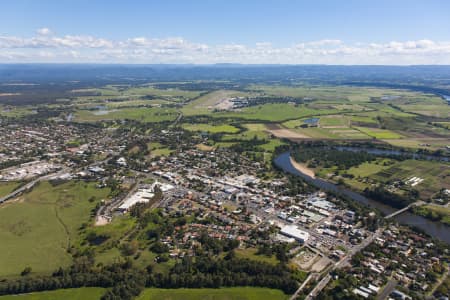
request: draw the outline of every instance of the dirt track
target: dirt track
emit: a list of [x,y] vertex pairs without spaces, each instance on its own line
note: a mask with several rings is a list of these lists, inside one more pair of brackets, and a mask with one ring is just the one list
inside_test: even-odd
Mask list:
[[266,130],[273,135],[278,138],[295,139],[309,139],[312,138],[308,136],[294,131],[286,128],[284,128],[277,124],[268,124],[265,126],[269,129]]

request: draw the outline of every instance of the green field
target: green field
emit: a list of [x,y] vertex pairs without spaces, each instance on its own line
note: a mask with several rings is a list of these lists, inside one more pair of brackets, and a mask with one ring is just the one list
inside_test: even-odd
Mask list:
[[155,156],[169,156],[173,151],[161,144],[156,142],[152,142],[147,145],[148,150],[150,151],[150,155],[154,157]]
[[399,139],[403,136],[395,132],[388,130],[373,128],[357,127],[358,130],[365,134],[374,138],[381,139]]
[[246,130],[238,134],[230,134],[224,135],[222,139],[223,141],[236,140],[250,140],[255,138],[260,139],[268,139],[269,137],[266,126],[264,124],[258,123],[250,123],[248,124],[241,124]]
[[23,106],[19,107],[5,107],[1,105],[0,106],[0,116],[8,117],[13,118],[20,118],[25,117],[29,115],[34,114],[36,113],[33,107],[27,107]]
[[323,127],[348,127],[349,125],[349,120],[346,116],[342,115],[339,115],[335,116],[328,116],[320,118],[320,126]]
[[183,124],[182,127],[187,130],[192,131],[202,132],[217,133],[235,133],[239,132],[239,128],[235,127],[231,125],[223,124],[219,125],[201,124]]
[[145,86],[134,87],[127,89],[123,92],[125,95],[144,96],[150,95],[156,97],[166,99],[174,100],[178,100],[178,101],[191,99],[199,96],[203,91],[190,91],[178,89],[158,89],[149,85]]
[[240,258],[249,259],[267,263],[274,265],[278,264],[279,262],[276,258],[275,256],[257,255],[257,249],[255,248],[247,248],[245,249],[236,249],[235,252],[236,256]]
[[75,114],[75,120],[81,122],[93,122],[105,120],[132,120],[151,123],[167,121],[173,121],[178,117],[178,113],[175,109],[171,108],[123,108],[125,109],[109,110],[101,113],[100,115],[98,111],[78,110]]
[[367,162],[360,165],[359,166],[350,168],[347,172],[348,174],[352,174],[356,177],[360,176],[361,177],[367,177],[371,175],[381,171],[388,168],[388,166],[383,165],[384,162],[389,160],[387,160],[381,159],[374,162]]
[[63,289],[51,291],[37,292],[33,293],[16,295],[0,296],[0,300],[62,300],[60,299],[69,300],[99,300],[105,291],[103,288],[86,288]]
[[262,92],[271,95],[278,95],[290,97],[303,98],[314,100],[339,101],[339,102],[362,103],[369,102],[372,97],[381,97],[385,95],[404,95],[406,94],[412,96],[417,93],[389,89],[371,88],[364,88],[344,86],[323,86],[319,85],[315,86],[307,85],[309,86],[285,86],[277,85],[279,86],[271,85],[253,85],[248,88],[248,90]]
[[14,202],[10,202],[0,206],[0,258],[0,276],[18,275],[24,268],[30,266],[35,273],[51,272],[61,266],[68,266],[71,262],[71,257],[67,252],[69,245],[77,243],[79,227],[90,220],[91,211],[100,200],[105,198],[109,194],[109,189],[97,189],[94,183],[72,181],[62,184],[53,187],[49,182],[41,182],[31,192],[24,195]]
[[[83,89],[71,91],[75,95],[82,93],[90,93],[93,95],[87,96],[80,96],[76,98],[82,102],[87,100],[100,101],[114,99],[114,100],[121,99],[140,99],[145,96],[150,96],[170,101],[182,101],[197,97],[203,92],[199,91],[191,91],[176,89],[159,89],[147,84],[147,85],[134,86],[122,85],[119,86],[115,85],[108,85],[102,88]],[[152,102],[154,99],[151,99]]]
[[284,300],[290,298],[279,290],[265,288],[243,287],[234,287],[232,288],[208,289],[147,289],[136,299],[141,300],[148,300],[152,299],[163,300],[267,300]]
[[19,182],[0,182],[0,197],[3,197],[9,194],[19,187],[22,184]]

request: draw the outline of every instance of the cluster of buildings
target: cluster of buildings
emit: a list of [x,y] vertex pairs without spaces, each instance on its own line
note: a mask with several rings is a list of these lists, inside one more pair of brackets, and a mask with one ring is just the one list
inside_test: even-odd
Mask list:
[[33,162],[23,163],[18,166],[12,167],[5,169],[0,172],[0,180],[7,181],[18,181],[25,180],[44,175],[61,168],[60,165],[45,161],[31,161]]
[[[340,258],[345,254],[341,249],[350,249],[370,234],[357,222],[357,216],[353,211],[340,208],[329,196],[322,192],[310,194],[286,195],[284,186],[286,179],[268,180],[262,180],[257,175],[258,168],[253,161],[247,160],[226,149],[220,149],[213,152],[207,152],[196,149],[189,149],[188,151],[180,152],[153,162],[149,170],[151,174],[169,182],[179,189],[184,190],[179,198],[172,195],[162,202],[163,207],[176,210],[180,208],[173,206],[189,194],[191,200],[196,203],[195,207],[222,223],[231,226],[250,226],[254,228],[263,227],[267,224],[278,227],[279,231],[273,237],[273,241],[293,242],[312,246],[332,258]],[[240,240],[247,240],[244,235]]]
[[[391,225],[388,229],[382,232],[381,236],[375,239],[372,245],[362,251],[362,259],[359,264],[349,270],[357,280],[357,286],[353,289],[353,293],[364,298],[368,298],[379,293],[378,287],[389,286],[393,288],[389,291],[391,299],[415,299],[419,295],[428,294],[433,288],[442,276],[448,271],[443,263],[448,257],[445,249],[439,248],[433,243],[426,238],[413,232],[408,228]],[[388,282],[392,283],[390,286]]]
[[142,187],[128,197],[118,206],[117,210],[123,212],[127,211],[134,205],[138,203],[147,203],[151,201],[155,194],[155,187],[158,187],[162,192],[166,192],[175,188],[172,185],[156,181],[148,187]]

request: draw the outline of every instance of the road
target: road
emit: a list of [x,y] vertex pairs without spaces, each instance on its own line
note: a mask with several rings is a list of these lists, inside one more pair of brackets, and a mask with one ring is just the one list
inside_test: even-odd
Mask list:
[[325,287],[331,279],[330,273],[336,269],[343,267],[350,263],[352,257],[357,253],[366,247],[371,243],[372,243],[375,238],[379,237],[382,232],[385,228],[379,228],[378,230],[367,238],[361,243],[350,249],[350,251],[338,262],[334,264],[334,265],[314,288],[305,299],[310,300],[314,299]]
[[385,215],[385,219],[388,219],[400,214],[410,209],[411,207],[416,206],[420,206],[425,204],[427,204],[423,201],[420,200],[413,203],[412,203],[405,207],[386,216]]
[[390,279],[383,290],[381,292],[377,297],[376,299],[379,300],[383,300],[387,298],[393,291],[395,288],[397,284],[397,281],[392,279]]
[[297,297],[299,293],[300,293],[310,280],[317,276],[317,274],[313,273],[312,274],[311,273],[297,290],[290,298],[290,300],[295,300]]

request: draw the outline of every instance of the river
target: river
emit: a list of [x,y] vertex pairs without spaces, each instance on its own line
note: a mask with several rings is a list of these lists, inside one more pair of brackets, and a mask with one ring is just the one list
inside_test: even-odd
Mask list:
[[408,159],[427,160],[432,160],[446,162],[450,162],[450,157],[446,156],[442,156],[426,154],[409,152],[392,149],[384,149],[372,148],[362,147],[342,146],[338,146],[334,148],[340,151],[363,152],[380,156],[402,156],[410,158]]
[[[311,184],[325,191],[330,191],[341,194],[370,207],[373,207],[381,211],[387,215],[397,210],[394,208],[379,202],[368,198],[360,194],[327,181],[319,178],[313,178],[297,170],[292,164],[290,158],[290,152],[284,152],[275,158],[274,162],[276,166],[280,168],[284,171],[291,174],[296,175],[301,177]],[[444,241],[450,244],[450,227],[440,223],[432,221],[420,216],[415,215],[409,212],[406,212],[394,217],[395,220],[402,224],[413,226],[420,229],[431,236]]]

